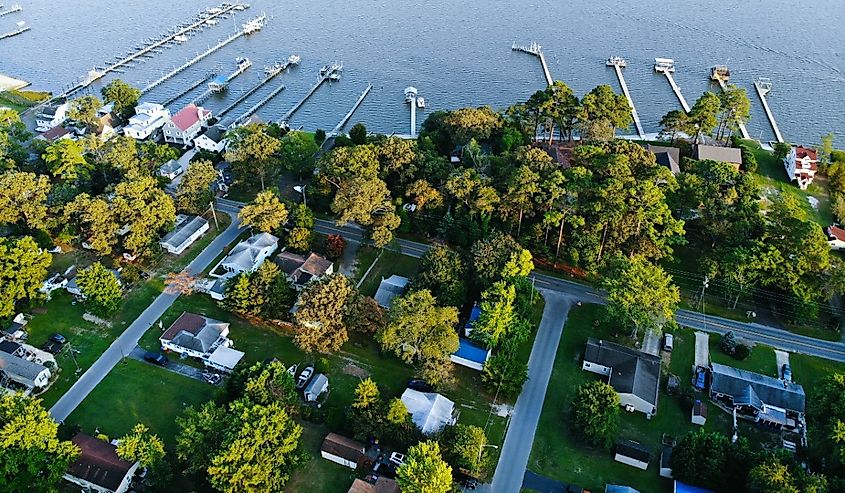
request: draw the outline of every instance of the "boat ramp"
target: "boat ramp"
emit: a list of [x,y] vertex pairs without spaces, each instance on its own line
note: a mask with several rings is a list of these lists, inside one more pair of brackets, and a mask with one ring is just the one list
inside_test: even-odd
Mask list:
[[321,68],[316,84],[305,94],[305,96],[283,115],[279,121],[280,125],[286,123],[317,90],[325,82],[329,80],[339,80],[343,70],[343,64],[337,62],[330,65],[327,65]]
[[766,78],[759,78],[754,81],[755,87],[763,106],[764,110],[771,125],[778,143],[783,143],[784,141],[774,116],[767,102],[767,95],[772,89],[772,84],[770,79]]
[[512,45],[512,50],[526,53],[538,57],[541,63],[547,85],[551,86],[553,84],[553,80],[549,70],[541,47],[536,41],[527,46],[523,45],[518,45],[515,41]]
[[[730,78],[730,71],[726,65],[718,65],[711,68],[710,78],[719,84],[723,92],[727,91]],[[750,140],[750,136],[744,123],[739,123],[739,129],[743,139]]]
[[659,73],[663,73],[666,77],[685,112],[689,113],[691,109],[681,92],[680,88],[675,81],[672,74],[675,72],[674,60],[667,58],[655,58],[654,70]]
[[645,133],[639,116],[629,91],[621,69],[627,66],[626,60],[617,56],[613,56],[608,59],[605,66],[611,66],[614,68],[621,87],[630,107],[633,120],[638,134],[641,139],[645,137]]

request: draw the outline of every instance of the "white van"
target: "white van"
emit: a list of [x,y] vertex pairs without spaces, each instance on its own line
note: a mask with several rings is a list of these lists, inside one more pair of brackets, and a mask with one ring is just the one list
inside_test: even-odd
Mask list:
[[664,334],[664,342],[663,349],[668,352],[671,352],[673,348],[673,335],[669,333],[665,333],[667,334]]

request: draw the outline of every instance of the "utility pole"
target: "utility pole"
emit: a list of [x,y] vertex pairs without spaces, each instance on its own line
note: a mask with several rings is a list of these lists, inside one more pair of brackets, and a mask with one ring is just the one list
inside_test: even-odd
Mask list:
[[212,200],[210,203],[210,208],[215,222],[215,226],[218,231],[219,231],[219,225],[214,206],[214,202]]

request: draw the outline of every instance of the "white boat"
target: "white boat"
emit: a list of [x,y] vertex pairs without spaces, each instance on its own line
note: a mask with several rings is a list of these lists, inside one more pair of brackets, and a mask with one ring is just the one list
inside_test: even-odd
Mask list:
[[425,99],[422,97],[417,97],[416,103],[418,108],[423,109],[425,108]]
[[406,102],[412,103],[417,97],[418,92],[416,88],[412,86],[410,86],[405,89],[404,94],[405,94]]
[[667,58],[655,58],[654,70],[657,72],[670,73],[674,73],[675,71],[674,60]]
[[612,56],[608,58],[606,62],[606,66],[618,66],[622,68],[626,67],[627,63],[625,59],[621,57],[617,56]]
[[249,58],[243,57],[238,57],[236,60],[238,70],[239,69],[245,69],[251,66],[253,64],[252,63]]
[[182,34],[175,36],[173,39],[178,42],[181,43],[188,41],[188,37]]
[[277,62],[272,65],[268,66],[265,66],[264,71],[265,74],[269,75],[277,73],[281,69],[283,65],[278,62]]
[[329,65],[324,65],[320,70],[320,76],[324,76],[328,73],[331,68]]
[[340,80],[341,76],[339,72],[332,72],[329,77],[330,80],[335,81]]
[[291,65],[297,65],[301,62],[301,58],[299,55],[293,54],[288,57],[288,63]]
[[205,21],[205,24],[212,26],[216,25],[218,22],[217,20],[213,19],[209,19]]
[[234,7],[235,10],[242,11],[246,9],[248,5],[244,4],[236,4]]
[[224,10],[218,7],[212,7],[214,8],[210,8],[206,11],[210,14],[220,14]]

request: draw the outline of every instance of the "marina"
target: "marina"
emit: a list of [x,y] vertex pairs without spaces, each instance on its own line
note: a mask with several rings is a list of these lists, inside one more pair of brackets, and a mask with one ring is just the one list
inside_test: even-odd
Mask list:
[[675,81],[672,74],[675,72],[674,60],[667,58],[655,58],[654,70],[656,72],[664,74],[669,82],[672,89],[685,112],[689,113],[691,109],[681,92],[680,88]]
[[0,40],[16,36],[25,32],[30,31],[31,27],[26,25],[24,21],[19,21],[15,30],[7,32],[3,34],[0,34]]
[[214,76],[208,83],[208,88],[200,95],[190,102],[193,104],[198,105],[212,96],[213,94],[222,92],[226,90],[230,82],[247,70],[253,63],[247,58],[240,57],[236,59],[236,70],[228,76]]
[[330,65],[326,65],[320,69],[318,80],[305,95],[305,96],[283,115],[279,120],[280,125],[288,122],[288,121],[322,85],[325,82],[329,80],[339,80],[343,69],[343,64],[336,62]]
[[617,56],[613,56],[608,59],[605,66],[611,66],[614,68],[621,87],[631,109],[632,118],[636,128],[638,136],[642,139],[646,136],[638,113],[635,106],[622,72],[622,68],[627,66],[626,60]]
[[[718,65],[711,68],[711,72],[710,79],[717,82],[723,91],[728,90],[728,83],[730,79],[730,71],[726,65]],[[738,126],[743,139],[750,139],[750,136],[745,124],[741,123]]]
[[285,62],[277,63],[272,66],[265,68],[266,77],[249,89],[245,91],[234,100],[221,110],[217,114],[218,119],[222,119],[229,112],[271,81],[278,75],[290,67],[299,63],[300,59],[299,55],[291,55]]
[[523,52],[537,57],[540,61],[547,85],[551,86],[553,83],[553,79],[551,75],[541,46],[536,41],[527,46],[523,45],[518,45],[515,41],[512,45],[512,51]]
[[210,73],[205,76],[197,80],[190,85],[186,88],[178,92],[160,104],[166,107],[203,84],[206,83],[213,78],[217,74]]
[[220,41],[215,45],[203,52],[198,54],[193,58],[180,65],[158,79],[150,83],[142,89],[142,94],[146,93],[165,82],[226,46],[237,39],[247,34],[256,32],[262,28],[266,19],[266,14],[263,14],[242,25],[242,29],[232,34],[228,37]]
[[[20,4],[14,4],[5,10],[0,10],[0,17],[1,17],[12,14],[17,12],[21,12],[23,10]],[[1,5],[0,5],[1,8],[3,6]]]
[[765,112],[775,135],[775,137],[778,143],[783,143],[784,141],[783,137],[773,114],[770,108],[767,100],[767,96],[772,89],[772,84],[770,79],[766,78],[759,78],[754,81],[754,85],[760,99]]
[[355,112],[360,106],[371,90],[373,86],[370,82],[362,93],[358,98],[352,107],[338,124],[337,124],[329,135],[334,136],[338,135],[346,125],[351,118]]
[[281,84],[258,102],[237,118],[231,123],[225,126],[228,128],[233,128],[245,122],[257,111],[271,100],[282,91],[286,89],[285,84]]

